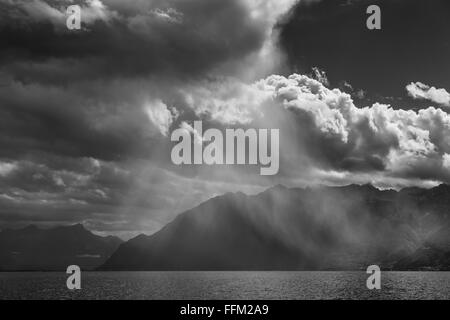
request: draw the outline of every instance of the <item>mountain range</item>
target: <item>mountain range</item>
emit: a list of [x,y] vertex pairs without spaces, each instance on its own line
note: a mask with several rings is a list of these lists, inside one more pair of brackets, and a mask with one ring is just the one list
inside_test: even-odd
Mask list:
[[122,244],[99,269],[104,270],[359,270],[375,263],[385,270],[450,270],[450,185],[441,185],[431,189],[407,188],[400,191],[378,189],[370,185],[351,185],[343,187],[289,188],[278,185],[259,194],[249,196],[242,193],[230,193],[210,199],[197,207],[182,213],[158,232],[150,236],[140,235]]
[[17,230],[4,229],[0,233],[0,270],[64,270],[68,265],[76,264],[85,270],[320,270],[364,270],[368,265],[377,264],[384,270],[450,270],[450,185],[441,185],[430,189],[406,188],[399,191],[378,189],[370,185],[352,185],[340,187],[291,188],[278,185],[256,195],[246,195],[242,193],[228,193],[211,199],[192,209],[178,215],[174,220],[152,235],[140,235],[125,242],[114,236],[103,237],[96,235],[84,228],[81,224],[43,229],[32,226]]
[[104,237],[96,235],[86,229],[80,224],[69,226],[61,226],[48,229],[41,229],[33,225],[18,230],[5,229],[0,232],[0,271],[36,271],[65,270],[70,265],[78,265],[84,270],[94,269],[103,264],[108,257],[117,249],[122,240],[113,236],[108,236]]

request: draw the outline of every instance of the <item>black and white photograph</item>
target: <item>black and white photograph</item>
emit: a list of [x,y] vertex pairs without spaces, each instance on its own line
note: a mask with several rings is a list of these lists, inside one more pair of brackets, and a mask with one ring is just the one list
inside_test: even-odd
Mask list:
[[[275,315],[270,305],[257,301],[340,300],[450,300],[450,0],[0,0],[0,300],[166,300],[182,302],[172,313],[183,319],[245,319],[253,315]],[[245,304],[207,305],[209,301],[249,301]]]

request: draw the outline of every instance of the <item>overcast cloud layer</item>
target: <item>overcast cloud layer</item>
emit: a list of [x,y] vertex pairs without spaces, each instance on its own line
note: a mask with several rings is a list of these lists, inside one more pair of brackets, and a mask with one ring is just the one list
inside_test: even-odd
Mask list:
[[[62,1],[45,0],[0,0],[0,36],[2,43],[0,54],[0,227],[34,223],[46,225],[81,222],[98,233],[113,233],[127,238],[141,232],[153,233],[179,213],[211,197],[229,191],[258,192],[276,183],[289,185],[371,183],[384,188],[399,188],[412,185],[429,186],[450,181],[450,101],[448,92],[419,82],[443,84],[441,80],[403,77],[399,97],[384,96],[379,102],[366,99],[372,91],[336,72],[304,65],[304,75],[294,73],[292,57],[280,40],[299,44],[303,41],[285,36],[293,22],[303,18],[297,11],[298,6],[319,7],[328,1],[227,0],[136,0],[130,1],[108,0]],[[204,127],[280,128],[280,173],[275,177],[260,177],[258,168],[242,166],[173,166],[170,160],[170,133],[179,126],[188,128],[197,119],[204,120]],[[65,7],[74,3],[82,5],[82,31],[69,31],[65,26]],[[305,54],[323,49],[305,38]],[[355,1],[356,9],[365,1]],[[355,39],[354,48],[348,50],[359,50]],[[418,100],[428,105],[415,104]]]

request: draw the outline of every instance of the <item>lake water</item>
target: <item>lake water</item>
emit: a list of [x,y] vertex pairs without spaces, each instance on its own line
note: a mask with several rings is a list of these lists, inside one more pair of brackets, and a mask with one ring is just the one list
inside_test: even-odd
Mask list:
[[367,290],[366,285],[367,274],[363,272],[82,272],[82,290],[69,291],[66,286],[67,275],[63,272],[18,272],[16,273],[0,273],[0,299],[271,299],[437,299],[450,299],[450,272],[382,272],[381,290]]

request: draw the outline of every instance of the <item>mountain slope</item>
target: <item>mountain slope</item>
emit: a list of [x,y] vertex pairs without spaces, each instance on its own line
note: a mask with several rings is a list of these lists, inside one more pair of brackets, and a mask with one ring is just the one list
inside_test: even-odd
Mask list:
[[361,186],[352,185],[344,187],[325,187],[314,189],[288,189],[280,185],[255,196],[247,196],[241,193],[229,194],[211,199],[197,207],[180,215],[160,231],[150,236],[141,235],[121,245],[100,269],[105,270],[286,270],[359,269],[375,263],[386,269],[449,269],[450,235],[449,221],[450,209],[450,187],[443,185],[429,190],[414,188],[399,191],[381,191],[369,185]]
[[6,229],[0,232],[0,270],[64,270],[71,264],[79,265],[83,269],[94,269],[103,263],[117,248],[122,241],[119,238],[110,236],[106,237],[102,237],[94,234],[84,228],[80,223],[76,225],[56,227],[51,229],[40,229],[34,226],[29,226],[25,228],[17,230]]

